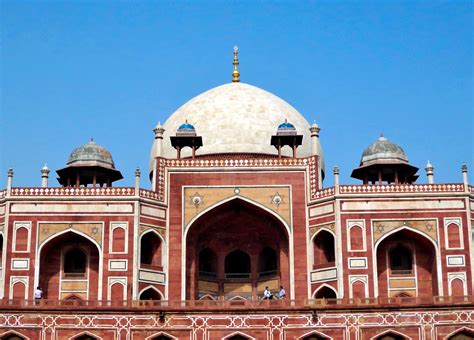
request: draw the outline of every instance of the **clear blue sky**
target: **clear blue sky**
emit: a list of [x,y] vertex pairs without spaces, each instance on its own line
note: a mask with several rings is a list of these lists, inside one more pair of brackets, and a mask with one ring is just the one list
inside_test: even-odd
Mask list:
[[[183,103],[201,92],[231,80],[232,45],[239,44],[242,81],[265,89],[283,98],[299,110],[311,122],[315,119],[322,129],[321,140],[325,152],[328,176],[325,186],[332,185],[332,167],[337,164],[341,170],[341,182],[358,183],[349,177],[352,169],[358,166],[362,150],[383,132],[385,136],[403,147],[411,163],[420,168],[420,183],[426,182],[424,169],[427,159],[435,166],[435,182],[461,182],[461,162],[466,162],[470,168],[470,182],[474,183],[473,144],[473,7],[472,1],[211,1],[3,1],[1,5],[1,132],[0,186],[5,187],[7,167],[12,166],[15,171],[14,186],[40,186],[40,169],[46,162],[52,171],[63,167],[72,149],[87,142],[91,136],[112,152],[117,167],[125,177],[118,185],[133,185],[133,172],[138,164],[146,174],[155,123],[162,122]],[[141,186],[148,187],[148,181],[143,177]],[[54,172],[50,183],[57,185]]]

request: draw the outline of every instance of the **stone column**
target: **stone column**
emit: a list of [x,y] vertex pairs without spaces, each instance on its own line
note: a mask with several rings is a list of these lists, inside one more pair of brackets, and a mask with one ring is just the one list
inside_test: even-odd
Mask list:
[[140,180],[141,172],[138,166],[135,171],[135,193],[137,196],[139,191],[140,185]]
[[339,170],[338,166],[334,166],[333,171],[334,177],[334,181],[335,193],[338,194],[339,192]]
[[14,172],[12,168],[9,168],[7,173],[8,177],[7,182],[7,193],[10,194],[12,186],[12,183]]
[[152,160],[153,158],[152,164],[153,168],[151,169],[152,173],[152,190],[156,190],[156,159],[157,157],[161,157],[163,152],[162,148],[163,136],[165,130],[161,125],[159,121],[158,123],[154,129],[153,128],[155,139],[152,151]]
[[464,186],[465,184],[466,188],[468,184],[468,180],[467,171],[468,169],[466,164],[464,163],[461,168],[462,172]]
[[433,184],[434,182],[434,168],[430,162],[428,161],[426,165],[425,171],[426,171],[427,178],[428,184]]
[[45,164],[41,170],[41,175],[42,179],[41,183],[41,187],[48,187],[48,183],[49,175],[50,171],[46,164]]
[[319,138],[319,133],[321,129],[320,129],[318,125],[314,122],[309,129],[311,134],[311,154],[314,155],[318,156],[318,185],[319,189],[322,189],[322,174],[324,170],[323,158],[323,154],[322,149]]

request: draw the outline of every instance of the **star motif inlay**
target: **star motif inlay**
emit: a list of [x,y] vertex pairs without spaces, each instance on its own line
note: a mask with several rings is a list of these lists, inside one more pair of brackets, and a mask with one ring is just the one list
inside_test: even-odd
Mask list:
[[271,196],[271,204],[273,204],[279,207],[279,205],[283,203],[283,200],[284,196],[280,195],[277,191],[275,194]]
[[197,191],[195,194],[189,197],[190,199],[190,203],[197,208],[199,208],[197,207],[203,203],[203,196],[201,196]]
[[383,225],[381,224],[380,223],[377,227],[377,231],[380,233],[383,233],[384,231],[385,230]]

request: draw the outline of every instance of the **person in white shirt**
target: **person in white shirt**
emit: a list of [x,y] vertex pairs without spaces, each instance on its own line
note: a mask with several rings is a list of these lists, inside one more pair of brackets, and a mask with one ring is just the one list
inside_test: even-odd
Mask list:
[[284,299],[286,295],[286,292],[284,288],[282,287],[284,286],[280,286],[280,290],[278,295],[279,299]]
[[37,300],[42,298],[43,294],[43,292],[39,286],[38,286],[34,292],[34,298]]
[[265,290],[263,294],[263,299],[272,299],[273,297],[272,293],[271,292],[268,288],[268,287],[269,286],[265,287]]

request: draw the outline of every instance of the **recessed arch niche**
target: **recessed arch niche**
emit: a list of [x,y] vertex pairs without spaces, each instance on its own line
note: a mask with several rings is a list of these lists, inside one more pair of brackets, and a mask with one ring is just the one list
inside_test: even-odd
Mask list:
[[280,219],[265,209],[243,199],[236,198],[218,205],[200,216],[189,226],[186,238],[186,299],[198,299],[207,294],[215,297],[222,296],[228,299],[238,295],[248,298],[258,296],[263,293],[265,286],[269,286],[272,290],[277,291],[280,284],[289,288],[289,239],[287,229]]

